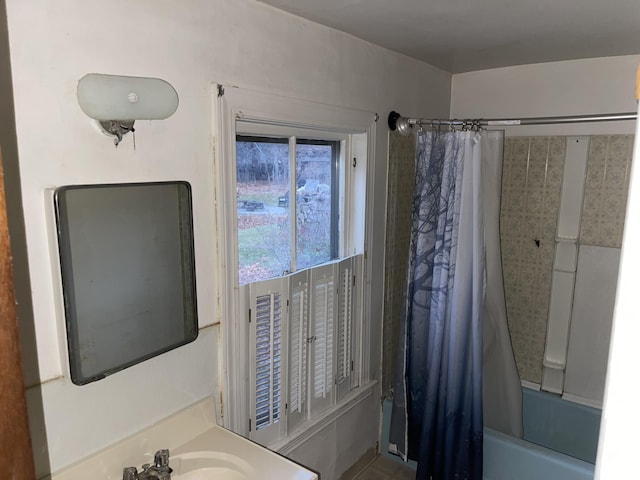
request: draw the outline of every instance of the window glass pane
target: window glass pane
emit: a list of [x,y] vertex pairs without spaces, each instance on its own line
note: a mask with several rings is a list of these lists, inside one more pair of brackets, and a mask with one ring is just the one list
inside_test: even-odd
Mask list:
[[336,257],[332,251],[332,234],[333,218],[336,214],[336,209],[334,202],[337,198],[334,175],[334,163],[337,152],[336,142],[319,142],[298,140],[296,147],[296,179],[297,189],[296,198],[297,202],[296,209],[296,266],[299,270],[326,262]]
[[238,136],[236,144],[238,244],[239,284],[244,284],[279,276],[290,268],[289,177],[289,150],[287,138],[266,138]]

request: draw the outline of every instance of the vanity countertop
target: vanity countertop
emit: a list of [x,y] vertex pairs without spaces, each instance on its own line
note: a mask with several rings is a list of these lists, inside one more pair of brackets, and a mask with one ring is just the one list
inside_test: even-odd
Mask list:
[[218,425],[215,416],[215,406],[212,398],[207,398],[131,436],[52,475],[50,480],[85,480],[89,478],[99,478],[105,480],[122,480],[123,467],[134,466],[138,468],[145,463],[152,463],[154,454],[159,449],[170,449],[169,465],[174,469],[172,480],[196,478],[187,473],[192,469],[201,467],[205,470],[210,467],[212,471],[225,465],[242,473],[235,478],[242,478],[246,480],[317,480],[317,475],[292,461]]

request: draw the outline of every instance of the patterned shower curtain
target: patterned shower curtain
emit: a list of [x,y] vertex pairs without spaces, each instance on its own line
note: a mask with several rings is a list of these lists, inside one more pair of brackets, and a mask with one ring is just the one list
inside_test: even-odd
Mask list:
[[482,321],[485,278],[485,257],[482,210],[482,189],[480,147],[481,134],[477,132],[446,132],[434,131],[418,134],[409,265],[405,291],[403,319],[393,403],[390,437],[390,449],[404,458],[418,460],[417,480],[481,479],[483,438],[482,379],[483,338]]

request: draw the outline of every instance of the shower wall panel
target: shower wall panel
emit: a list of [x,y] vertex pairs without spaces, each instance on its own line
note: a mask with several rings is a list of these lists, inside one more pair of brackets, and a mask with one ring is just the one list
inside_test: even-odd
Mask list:
[[505,139],[501,215],[501,239],[508,321],[516,361],[521,378],[536,383],[540,383],[549,305],[555,236],[559,211],[562,180],[566,150],[566,137],[515,137]]
[[592,136],[590,140],[580,238],[580,244],[620,248],[625,217],[634,135],[610,135],[608,136]]
[[384,395],[389,395],[393,386],[398,345],[400,320],[403,302],[403,291],[406,280],[411,227],[411,213],[414,183],[416,140],[414,134],[406,137],[394,132],[389,133],[389,155],[386,223],[385,278],[384,320],[383,329],[383,349],[382,390]]
[[[521,379],[540,384],[548,314],[555,239],[560,202],[562,179],[566,150],[566,137],[510,137],[505,140],[501,218],[501,237],[508,319],[516,360]],[[622,239],[633,144],[633,135],[590,136],[582,213],[579,244],[619,248]],[[610,318],[598,320],[611,322]]]

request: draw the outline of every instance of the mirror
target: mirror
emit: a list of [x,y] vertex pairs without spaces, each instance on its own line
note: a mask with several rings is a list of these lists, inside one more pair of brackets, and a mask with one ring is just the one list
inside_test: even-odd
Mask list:
[[65,186],[57,189],[54,196],[63,290],[70,369],[73,383],[83,385],[195,340],[198,333],[196,299],[191,190],[187,182],[159,182],[152,183]]

